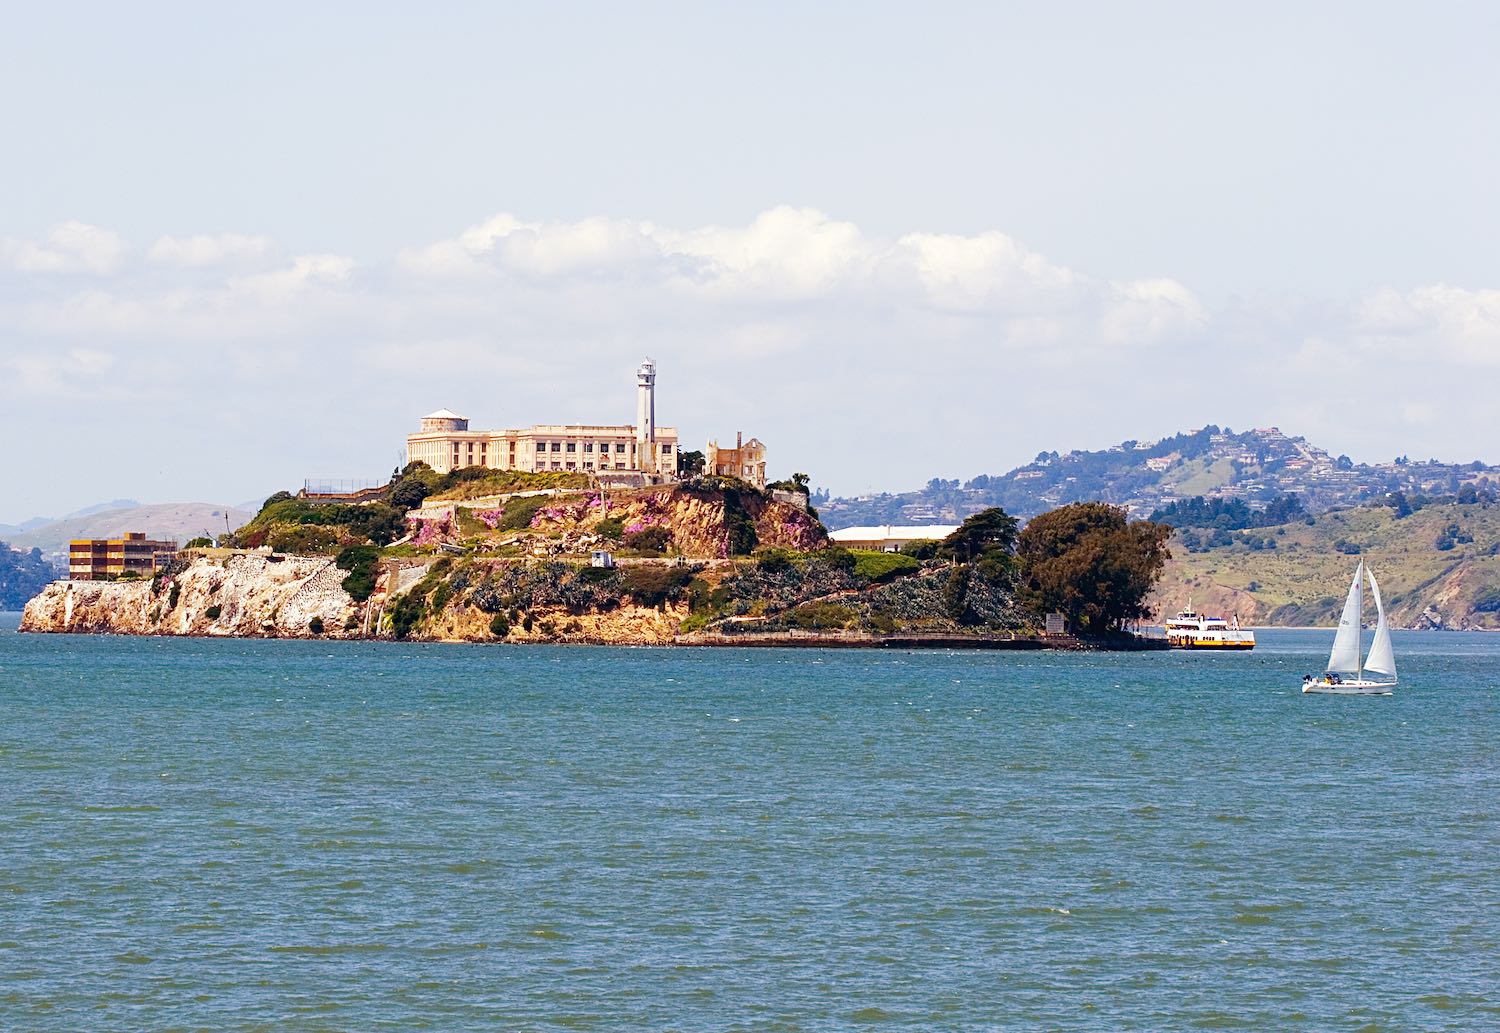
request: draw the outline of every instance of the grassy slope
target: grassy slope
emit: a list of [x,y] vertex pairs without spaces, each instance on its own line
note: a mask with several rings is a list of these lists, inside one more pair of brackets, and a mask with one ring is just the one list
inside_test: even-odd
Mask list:
[[1187,497],[1205,494],[1232,482],[1234,469],[1232,460],[1224,459],[1209,465],[1201,460],[1192,460],[1182,464],[1181,471],[1173,471],[1177,483],[1176,491],[1180,496]]
[[[1389,508],[1363,508],[1325,514],[1312,527],[1303,524],[1235,533],[1236,544],[1190,555],[1179,544],[1157,593],[1159,608],[1165,611],[1192,601],[1201,608],[1239,614],[1243,620],[1285,624],[1335,624],[1357,557],[1336,551],[1334,541],[1357,542],[1379,579],[1391,619],[1399,626],[1423,626],[1423,611],[1434,609],[1448,626],[1500,627],[1500,613],[1474,613],[1474,601],[1500,589],[1500,555],[1483,555],[1500,543],[1500,507],[1446,505],[1429,507],[1398,521]],[[1454,523],[1473,536],[1475,542],[1439,552],[1433,545],[1442,528]],[[1277,550],[1248,551],[1241,541],[1248,535],[1276,538]]]

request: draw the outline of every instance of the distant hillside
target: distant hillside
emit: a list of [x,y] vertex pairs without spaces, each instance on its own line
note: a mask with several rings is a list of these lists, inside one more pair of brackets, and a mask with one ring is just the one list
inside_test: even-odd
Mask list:
[[1169,563],[1154,598],[1159,613],[1174,613],[1190,602],[1201,611],[1228,616],[1237,614],[1243,623],[1330,626],[1336,623],[1358,558],[1362,554],[1378,577],[1390,619],[1396,627],[1500,629],[1500,505],[1490,503],[1431,505],[1402,518],[1390,506],[1373,506],[1323,513],[1310,525],[1304,522],[1210,534],[1180,530],[1172,541],[1173,560]]
[[1272,427],[1238,433],[1212,425],[1155,441],[1126,441],[1107,450],[1040,453],[1031,463],[1003,474],[978,476],[966,482],[935,479],[918,491],[847,498],[815,498],[828,528],[895,523],[955,523],[976,511],[997,505],[1024,519],[1066,503],[1098,499],[1126,507],[1135,518],[1194,496],[1241,500],[1253,508],[1263,508],[1290,492],[1310,511],[1317,512],[1381,499],[1390,492],[1433,495],[1456,493],[1463,485],[1500,486],[1500,468],[1479,462],[1464,464],[1399,459],[1387,464],[1355,464]]
[[26,551],[38,547],[46,558],[65,563],[68,540],[76,538],[101,538],[116,537],[127,531],[141,531],[154,538],[172,538],[182,542],[199,535],[217,535],[225,530],[227,513],[229,529],[233,530],[249,521],[254,514],[245,511],[207,503],[170,503],[110,509],[50,522],[11,537],[11,544]]
[[39,551],[16,551],[0,540],[0,610],[18,610],[46,584],[58,577],[62,571],[45,561]]

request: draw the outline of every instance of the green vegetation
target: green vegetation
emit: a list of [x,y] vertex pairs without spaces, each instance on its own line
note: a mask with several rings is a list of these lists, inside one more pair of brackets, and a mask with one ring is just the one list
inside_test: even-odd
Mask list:
[[874,550],[851,550],[855,562],[853,570],[856,575],[872,583],[880,583],[907,574],[913,573],[920,569],[921,565],[915,558],[899,553],[891,553]]
[[932,540],[918,540],[907,543],[900,548],[900,553],[921,562],[925,562],[936,558],[940,549],[940,543]]
[[1183,470],[1178,476],[1178,490],[1185,495],[1200,495],[1233,482],[1236,474],[1235,461],[1228,459],[1220,459],[1210,463],[1200,460],[1191,460],[1183,464]]
[[549,504],[549,498],[545,496],[527,496],[507,500],[502,514],[496,526],[496,530],[523,530],[529,528],[537,513]]
[[205,548],[212,548],[214,543],[211,538],[203,536],[198,536],[188,540],[183,547],[184,549]]
[[356,601],[366,601],[373,592],[376,580],[377,567],[382,551],[374,546],[349,546],[340,552],[335,560],[337,568],[349,571],[349,575],[342,580],[342,587]]
[[1310,518],[1300,499],[1295,495],[1287,493],[1272,501],[1262,510],[1253,510],[1243,499],[1205,499],[1202,495],[1177,501],[1152,513],[1150,522],[1163,523],[1178,528],[1203,528],[1229,530],[1272,527]]
[[595,528],[595,533],[607,539],[618,540],[624,539],[624,524],[621,519],[611,517],[600,521]]
[[421,478],[414,476],[406,476],[392,487],[389,497],[391,506],[405,512],[420,505],[433,491],[433,487]]
[[489,626],[490,633],[495,637],[499,638],[503,638],[509,635],[510,629],[510,622],[507,615],[498,613],[493,616]]
[[1000,508],[989,508],[968,517],[937,549],[937,555],[961,562],[972,562],[986,556],[1009,555],[1016,546],[1018,520]]
[[[1398,627],[1429,626],[1438,621],[1449,627],[1500,627],[1500,612],[1481,607],[1492,592],[1500,592],[1500,504],[1450,502],[1408,507],[1405,514],[1389,503],[1322,513],[1310,524],[1300,520],[1278,527],[1227,533],[1199,552],[1174,548],[1175,556],[1157,593],[1165,609],[1185,604],[1190,597],[1239,614],[1242,621],[1295,625],[1334,624],[1358,556],[1377,573],[1391,621]],[[1264,547],[1267,539],[1277,543],[1274,549]]]
[[323,620],[320,616],[315,616],[309,620],[308,628],[309,633],[315,635],[320,635],[324,634],[325,628]]
[[678,476],[685,478],[701,475],[704,471],[706,458],[701,450],[678,451]]
[[1128,523],[1124,509],[1097,502],[1070,504],[1033,518],[1017,538],[1017,554],[1021,564],[1020,596],[1036,613],[1061,612],[1068,618],[1070,626],[1085,634],[1106,634],[1120,630],[1125,621],[1149,616],[1147,599],[1169,555],[1165,544],[1172,531],[1167,526],[1146,522]]
[[791,627],[804,630],[845,630],[860,616],[859,611],[849,606],[824,601],[805,604],[790,611],[783,618],[785,623]]
[[661,566],[653,565],[625,567],[620,580],[620,588],[633,599],[637,605],[645,607],[660,607],[671,601],[679,600],[696,575],[695,569],[685,566]]
[[671,541],[671,531],[665,526],[650,526],[625,534],[623,541],[625,546],[647,556],[658,555],[666,550]]
[[433,488],[428,498],[437,501],[460,501],[488,496],[546,489],[583,489],[589,486],[589,478],[586,473],[561,471],[536,473],[511,470],[497,470],[485,467],[462,467],[441,477],[424,467],[425,472],[418,475]]
[[205,616],[210,620],[218,620],[222,614],[222,607],[217,604],[206,607]]
[[314,554],[332,551],[344,545],[367,543],[386,545],[406,532],[402,512],[384,503],[353,504],[317,503],[295,498],[283,492],[272,496],[253,519],[231,537],[239,547],[256,548],[266,545],[279,552]]

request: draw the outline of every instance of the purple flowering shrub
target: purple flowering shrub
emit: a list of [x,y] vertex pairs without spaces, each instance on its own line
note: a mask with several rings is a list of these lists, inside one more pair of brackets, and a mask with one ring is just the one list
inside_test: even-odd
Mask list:
[[428,546],[451,539],[453,535],[453,528],[451,514],[446,514],[440,518],[427,520],[416,518],[409,518],[409,522],[415,534],[412,544],[419,546]]

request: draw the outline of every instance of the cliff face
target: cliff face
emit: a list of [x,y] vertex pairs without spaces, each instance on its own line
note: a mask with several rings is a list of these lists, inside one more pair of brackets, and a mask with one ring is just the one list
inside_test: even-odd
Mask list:
[[47,632],[290,637],[309,636],[314,619],[320,620],[328,636],[358,635],[357,629],[344,632],[345,622],[356,615],[356,605],[340,585],[345,575],[329,558],[250,555],[236,555],[221,559],[200,556],[179,572],[149,581],[117,582],[53,582],[25,606],[21,631]]
[[[397,600],[415,590],[434,563],[395,564],[382,571],[369,607],[354,601],[340,585],[347,574],[326,557],[236,555],[223,559],[199,556],[178,572],[152,581],[102,582],[57,581],[49,585],[26,605],[20,629],[27,632],[330,638],[392,637],[391,610]],[[639,606],[619,597],[596,609],[573,608],[539,600],[528,608],[526,627],[517,622],[504,637],[511,642],[588,642],[628,645],[670,644],[686,612],[685,605]],[[408,637],[424,641],[496,641],[492,614],[470,605],[463,595],[433,609]],[[322,622],[322,633],[313,632],[315,619]]]

